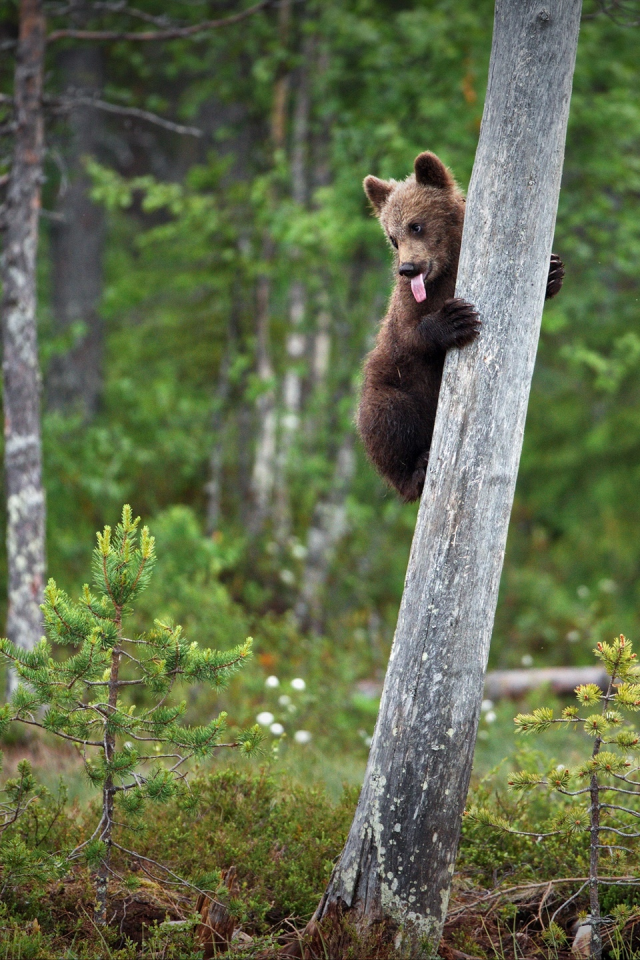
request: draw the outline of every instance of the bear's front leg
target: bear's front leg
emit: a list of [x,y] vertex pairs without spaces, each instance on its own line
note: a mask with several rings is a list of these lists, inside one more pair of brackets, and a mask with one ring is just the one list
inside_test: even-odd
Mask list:
[[439,350],[445,351],[452,347],[461,348],[476,339],[480,333],[481,325],[476,309],[472,304],[461,298],[453,298],[446,301],[441,309],[435,313],[425,317],[420,321],[419,328],[427,346],[434,347]]
[[558,256],[552,253],[550,261],[550,266],[547,283],[545,299],[549,299],[557,295],[562,286],[565,274],[564,264]]

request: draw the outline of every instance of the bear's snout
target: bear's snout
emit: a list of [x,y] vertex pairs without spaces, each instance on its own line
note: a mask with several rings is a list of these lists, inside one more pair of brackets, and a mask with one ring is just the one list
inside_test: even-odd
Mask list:
[[405,277],[410,278],[417,276],[421,271],[419,266],[412,262],[403,262],[400,266],[398,271],[400,275]]

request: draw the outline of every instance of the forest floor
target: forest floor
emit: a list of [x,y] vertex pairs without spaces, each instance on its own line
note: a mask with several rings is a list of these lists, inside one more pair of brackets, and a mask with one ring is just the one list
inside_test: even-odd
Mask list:
[[[212,957],[276,959],[283,944],[299,938],[323,891],[350,824],[357,799],[357,786],[346,787],[338,800],[331,799],[325,788],[303,785],[284,769],[235,764],[196,774],[192,787],[194,805],[185,806],[176,801],[146,807],[144,815],[119,828],[118,841],[135,855],[116,854],[112,859],[107,928],[97,928],[93,918],[94,889],[89,866],[78,865],[51,883],[27,877],[4,891],[0,911],[0,959],[5,960],[99,960],[197,960]],[[472,818],[465,818],[448,920],[438,954],[444,960],[526,960],[530,958],[561,959],[578,956],[570,950],[589,903],[583,886],[589,854],[584,836],[541,841],[502,833]],[[42,810],[20,829],[25,844],[55,851],[71,847],[91,833],[96,819],[95,799],[89,802],[78,785],[72,787],[73,799],[48,827]],[[614,960],[640,959],[640,899],[635,885],[603,886],[602,913],[612,918],[606,930],[604,957]],[[510,797],[500,770],[474,780],[470,803],[535,823],[551,815],[542,796],[525,804]],[[198,939],[195,887],[211,890],[223,907],[222,937],[216,948]],[[49,754],[40,742],[32,742],[27,750],[34,763],[73,781],[73,760],[68,752]],[[634,863],[603,862],[602,872],[608,876],[638,875]],[[9,773],[26,744],[3,746]],[[166,865],[195,886],[180,886],[150,862]],[[344,960],[369,960],[356,947]],[[540,754],[530,753],[529,762],[540,762]]]

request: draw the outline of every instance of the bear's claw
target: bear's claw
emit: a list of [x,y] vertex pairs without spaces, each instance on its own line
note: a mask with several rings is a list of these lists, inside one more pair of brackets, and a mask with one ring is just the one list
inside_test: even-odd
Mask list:
[[555,296],[560,290],[562,286],[565,274],[564,265],[562,261],[556,254],[551,254],[550,266],[547,283],[545,299],[549,299]]
[[446,301],[442,308],[442,325],[441,330],[443,347],[462,347],[476,339],[480,333],[481,325],[476,309],[472,304],[461,298],[453,298]]

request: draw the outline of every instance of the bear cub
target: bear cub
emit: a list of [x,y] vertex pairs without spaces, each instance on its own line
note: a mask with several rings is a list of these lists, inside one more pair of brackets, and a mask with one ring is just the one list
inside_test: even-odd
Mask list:
[[[464,197],[453,176],[435,154],[426,151],[415,158],[414,173],[403,182],[385,181],[369,175],[364,181],[364,189],[393,249],[397,280],[373,351],[365,359],[363,387],[357,417],[358,428],[370,460],[385,480],[395,488],[406,503],[419,499],[424,484],[446,351],[452,347],[461,348],[477,337],[481,326],[474,306],[454,296],[464,217]],[[546,297],[553,297],[560,289],[564,275],[563,263],[552,254]]]

